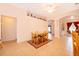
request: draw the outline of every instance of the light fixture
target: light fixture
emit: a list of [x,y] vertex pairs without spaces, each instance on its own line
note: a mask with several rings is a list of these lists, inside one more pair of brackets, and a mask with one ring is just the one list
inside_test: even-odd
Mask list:
[[48,13],[50,14],[56,10],[54,8],[50,8],[49,10],[48,8]]
[[48,13],[53,13],[51,12],[55,11],[55,7],[53,6],[49,6],[48,9]]
[[51,9],[47,11],[49,12],[47,13],[52,13],[54,11]]
[[74,17],[75,16],[70,16],[70,20],[71,18],[73,21]]

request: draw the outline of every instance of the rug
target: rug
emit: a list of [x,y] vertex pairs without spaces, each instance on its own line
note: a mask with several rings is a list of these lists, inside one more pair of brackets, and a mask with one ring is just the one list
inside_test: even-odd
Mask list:
[[52,40],[48,40],[44,42],[37,45],[33,43],[32,44],[32,40],[31,40],[27,41],[27,42],[37,49],[38,48],[50,42]]

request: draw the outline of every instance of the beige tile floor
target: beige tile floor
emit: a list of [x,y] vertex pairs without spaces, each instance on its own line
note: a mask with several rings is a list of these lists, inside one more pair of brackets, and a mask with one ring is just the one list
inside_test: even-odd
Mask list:
[[[62,38],[62,39],[53,38],[51,42],[48,43],[37,49],[36,49],[28,43],[26,42],[18,43],[14,42],[4,43],[4,45],[3,49],[0,49],[0,56],[71,56],[72,55],[72,51],[70,50],[72,50],[70,42],[67,41],[70,39],[66,39]],[[69,43],[69,44],[68,45],[68,43]],[[69,47],[69,45],[70,45],[70,46]]]

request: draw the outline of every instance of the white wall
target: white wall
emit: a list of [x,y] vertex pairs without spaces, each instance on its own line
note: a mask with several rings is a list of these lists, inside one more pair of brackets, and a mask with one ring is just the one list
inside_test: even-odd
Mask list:
[[[19,38],[18,38],[20,33],[22,32],[20,28],[19,29],[19,25],[21,28],[22,26],[21,27],[23,21],[24,20],[26,15],[25,11],[18,8],[14,6],[12,6],[8,4],[0,4],[0,15],[10,16],[15,17],[16,17],[17,21],[17,40],[19,40]],[[21,36],[20,35],[20,37],[21,37]]]
[[27,25],[23,25],[27,28],[24,28],[24,33],[27,34],[23,37],[26,37],[24,38],[30,40],[31,38],[31,32],[40,31],[41,32],[49,30],[47,29],[48,25],[47,22],[39,19],[32,18],[28,16],[27,17],[27,21],[24,23]]
[[54,37],[59,38],[60,38],[60,30],[59,32],[60,29],[59,24],[59,20],[57,19],[55,20],[54,21]]
[[17,21],[17,42],[21,42],[24,41],[32,39],[31,38],[31,32],[36,31],[47,31],[47,22],[42,20],[33,18],[26,16],[27,15],[26,10],[23,10],[17,7],[7,4],[0,4],[0,15],[4,15],[16,17]]
[[26,18],[23,22],[19,21],[17,21],[21,23],[18,24],[19,35],[18,33],[18,40],[19,38],[18,42],[21,42],[26,40],[28,40],[26,41],[31,40],[31,33],[37,31],[47,31],[47,26],[48,26],[47,22],[39,19],[32,18],[28,16],[26,16]]

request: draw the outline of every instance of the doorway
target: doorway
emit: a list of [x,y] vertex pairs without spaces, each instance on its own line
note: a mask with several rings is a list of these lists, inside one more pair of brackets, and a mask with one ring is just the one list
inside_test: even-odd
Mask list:
[[48,39],[52,40],[52,39],[54,36],[54,21],[53,20],[49,20],[48,23]]
[[2,15],[1,18],[1,37],[2,41],[7,41],[16,40],[17,36],[16,31],[17,25],[17,21],[15,17],[7,16]]

